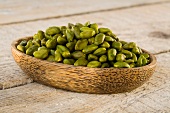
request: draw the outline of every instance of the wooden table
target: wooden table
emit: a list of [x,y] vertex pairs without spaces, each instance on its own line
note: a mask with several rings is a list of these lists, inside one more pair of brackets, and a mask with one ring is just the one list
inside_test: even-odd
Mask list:
[[[0,90],[0,113],[75,113],[130,113],[170,113],[170,37],[170,0],[115,0],[85,0],[87,1],[79,0],[49,0],[51,1],[43,0],[1,0],[0,3]],[[45,30],[47,27],[55,25],[65,25],[69,22],[73,23],[80,22],[84,23],[88,20],[99,23],[101,27],[108,27],[123,40],[136,42],[140,47],[146,49],[156,55],[158,61],[156,71],[149,81],[142,86],[131,92],[119,94],[106,94],[102,95],[94,94],[84,94],[66,91],[39,84],[35,82],[23,73],[21,69],[15,63],[11,54],[10,47],[11,42],[15,39],[35,34],[39,30]]]

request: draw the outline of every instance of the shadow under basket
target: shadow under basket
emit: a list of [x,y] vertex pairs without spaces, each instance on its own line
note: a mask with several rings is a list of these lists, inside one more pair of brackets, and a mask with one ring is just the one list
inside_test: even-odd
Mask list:
[[156,64],[156,59],[154,55],[142,49],[142,51],[149,54],[150,56],[150,61],[151,61],[148,65],[140,67],[130,68],[91,68],[79,66],[76,67],[72,65],[62,64],[63,63],[48,62],[48,61],[35,58],[19,51],[16,47],[20,42],[20,41],[24,39],[28,40],[29,39],[33,37],[25,37],[27,38],[22,38],[12,42],[11,48],[12,54],[16,62],[25,73],[33,79],[33,80],[38,82],[44,84],[58,88],[76,92],[89,93],[103,94],[110,93],[116,93],[129,92],[145,83],[153,74],[155,70]]

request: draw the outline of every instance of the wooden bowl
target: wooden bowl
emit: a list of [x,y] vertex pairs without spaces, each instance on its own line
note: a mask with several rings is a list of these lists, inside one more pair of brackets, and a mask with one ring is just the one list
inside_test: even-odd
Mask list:
[[79,66],[76,67],[72,65],[68,65],[60,63],[50,62],[49,62],[45,60],[41,60],[25,54],[16,49],[16,47],[20,42],[20,41],[24,39],[29,39],[33,37],[27,37],[25,38],[19,39],[13,42],[12,44],[11,51],[12,49],[12,54],[16,62],[27,75],[31,77],[35,81],[51,86],[58,88],[64,89],[77,92],[92,93],[97,93],[101,94],[108,93],[116,93],[129,92],[145,83],[151,76],[154,73],[156,65],[156,60],[155,56],[148,52],[144,50],[143,51],[149,54],[151,59],[151,63],[147,65],[142,67],[132,68],[91,68]]

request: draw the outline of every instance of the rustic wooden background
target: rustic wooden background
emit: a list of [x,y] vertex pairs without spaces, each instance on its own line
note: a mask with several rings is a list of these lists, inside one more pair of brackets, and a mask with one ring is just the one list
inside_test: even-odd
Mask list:
[[[0,113],[86,113],[84,112],[91,113],[170,113],[170,39],[170,0],[95,0],[50,0],[51,1],[43,0],[0,0]],[[136,42],[141,47],[156,55],[158,61],[156,71],[149,81],[142,86],[131,92],[119,94],[106,94],[102,95],[92,94],[84,94],[66,91],[39,84],[35,82],[23,73],[21,69],[17,66],[11,55],[10,46],[11,42],[15,39],[35,34],[39,29],[44,30],[48,27],[54,25],[65,25],[69,22],[73,23],[80,22],[84,23],[89,20],[98,23],[102,26],[108,27],[123,40]]]

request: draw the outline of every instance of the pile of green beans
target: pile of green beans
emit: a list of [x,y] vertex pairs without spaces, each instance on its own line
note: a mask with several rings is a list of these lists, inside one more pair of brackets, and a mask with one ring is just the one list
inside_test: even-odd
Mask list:
[[41,30],[40,30],[34,35],[32,39],[28,40],[23,40],[17,45],[17,49],[24,53],[28,55],[34,56],[36,58],[46,60],[52,62],[62,63],[77,66],[85,66],[93,68],[107,68],[111,67],[120,68],[128,68],[139,67],[147,65],[150,61],[150,56],[146,53],[145,53],[138,47],[136,43],[132,42],[120,41],[119,39],[110,29],[106,28],[99,28],[98,25],[99,24],[87,22],[84,24],[78,23],[74,24],[68,23],[68,26],[54,26],[47,28],[45,32]]

